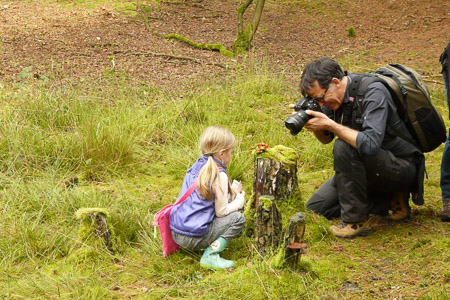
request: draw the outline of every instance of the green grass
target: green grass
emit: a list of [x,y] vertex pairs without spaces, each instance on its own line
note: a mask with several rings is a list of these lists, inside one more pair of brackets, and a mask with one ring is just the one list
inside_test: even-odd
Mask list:
[[[244,67],[233,75],[233,80],[219,80],[195,85],[189,89],[173,92],[158,89],[145,83],[131,84],[120,78],[107,77],[85,83],[59,85],[52,79],[46,82],[30,78],[23,79],[19,85],[14,82],[1,82],[0,88],[0,298],[14,299],[31,298],[193,298],[255,298],[310,299],[401,298],[448,299],[446,276],[448,272],[450,244],[448,226],[437,219],[436,214],[440,207],[439,174],[442,147],[427,155],[426,206],[413,207],[413,219],[402,223],[391,223],[376,217],[377,231],[368,237],[354,240],[340,240],[330,236],[328,228],[332,223],[319,216],[308,214],[305,240],[308,246],[300,271],[272,268],[269,257],[262,261],[254,248],[253,238],[243,237],[232,241],[223,256],[237,261],[237,267],[231,272],[213,272],[199,268],[199,253],[179,252],[167,259],[163,258],[159,238],[154,238],[151,224],[154,213],[177,197],[185,170],[198,158],[197,140],[203,129],[211,124],[229,127],[239,141],[229,169],[230,177],[242,180],[247,194],[251,194],[253,179],[253,159],[250,146],[262,141],[271,146],[281,144],[300,150],[299,181],[303,203],[332,173],[331,145],[323,146],[305,131],[293,138],[284,127],[283,120],[290,115],[288,94],[296,92],[282,76],[272,76],[266,67],[256,65]],[[101,207],[109,209],[111,222],[118,239],[118,252],[113,256],[103,249],[83,247],[77,236],[78,224],[74,213],[82,207]],[[442,85],[430,86],[433,100],[443,114],[447,116]],[[72,189],[63,188],[59,183],[68,176],[78,176],[80,184]],[[342,63],[349,67],[371,68],[343,59]]]

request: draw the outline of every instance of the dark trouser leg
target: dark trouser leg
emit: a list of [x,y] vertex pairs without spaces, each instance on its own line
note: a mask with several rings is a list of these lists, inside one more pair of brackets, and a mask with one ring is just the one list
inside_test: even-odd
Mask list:
[[341,206],[341,217],[343,221],[349,223],[360,222],[364,220],[374,204],[373,202],[368,200],[368,190],[374,190],[382,192],[408,191],[415,176],[416,170],[415,164],[407,160],[396,157],[390,152],[382,149],[375,156],[362,156],[352,147],[340,139],[336,140],[333,148],[335,176],[339,202]]
[[[441,214],[441,219],[445,221],[450,220],[450,158],[450,130],[449,134],[445,144],[444,151],[442,156],[440,185],[442,193],[443,208]],[[445,88],[447,103],[447,105],[450,109],[450,80],[447,65],[447,69],[444,69],[443,74],[443,79]]]
[[338,193],[338,197],[341,208],[341,217],[344,222],[359,222],[365,219],[372,204],[367,199],[367,182],[366,171],[362,161],[362,159],[356,150],[339,138],[335,142],[333,150],[334,162],[334,167]]
[[307,210],[313,211],[315,213],[323,216],[329,219],[336,218],[340,217],[341,207],[338,200],[336,184],[335,177],[333,176],[320,187],[312,196],[308,201],[306,205]]
[[[341,207],[338,198],[335,176],[333,176],[320,187],[311,197],[306,204],[306,209],[329,219],[338,218],[341,216]],[[389,207],[389,202],[392,197],[392,193],[380,192],[380,191],[369,188],[367,195],[369,202],[374,203],[369,211],[370,214],[382,215],[384,216],[388,215]]]
[[449,131],[449,135],[444,147],[444,151],[442,156],[441,169],[441,173],[440,184],[442,195],[442,200],[445,201],[450,201],[450,133]]

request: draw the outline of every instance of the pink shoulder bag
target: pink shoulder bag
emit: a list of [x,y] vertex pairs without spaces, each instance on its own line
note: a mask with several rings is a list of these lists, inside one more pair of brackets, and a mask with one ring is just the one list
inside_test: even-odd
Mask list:
[[161,209],[159,212],[154,215],[153,225],[156,231],[156,227],[159,226],[160,235],[162,240],[163,248],[163,254],[166,259],[170,255],[175,252],[179,249],[179,245],[173,240],[170,227],[170,213],[173,207],[180,204],[188,198],[193,192],[197,186],[197,181],[195,181],[180,199],[174,204],[170,204]]

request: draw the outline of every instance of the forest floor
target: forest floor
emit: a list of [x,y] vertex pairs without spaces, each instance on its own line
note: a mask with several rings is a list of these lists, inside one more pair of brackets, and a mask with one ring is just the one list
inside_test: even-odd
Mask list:
[[[173,87],[200,79],[224,75],[250,56],[225,57],[216,52],[201,50],[174,40],[167,40],[148,31],[144,25],[144,15],[150,28],[162,34],[178,33],[198,43],[221,43],[230,50],[237,31],[237,3],[233,1],[154,1],[112,3],[97,1],[36,1],[2,1],[0,9],[0,78],[13,78],[27,67],[33,66],[33,73],[36,77],[60,74],[64,77],[73,79],[101,74],[110,71],[121,72],[133,80],[149,82],[158,86]],[[336,59],[346,57],[354,61],[362,60],[378,65],[390,62],[401,62],[416,68],[425,76],[439,75],[438,57],[449,38],[450,4],[446,1],[393,0],[383,1],[342,1],[288,0],[282,1],[267,1],[258,31],[254,39],[250,55],[256,59],[263,59],[272,71],[292,74],[293,82],[298,83],[298,75],[301,69],[309,60],[322,56],[329,56]],[[351,26],[356,30],[356,37],[348,37],[348,30]],[[252,9],[245,14],[247,20],[251,17]],[[187,57],[193,60],[174,57]]]

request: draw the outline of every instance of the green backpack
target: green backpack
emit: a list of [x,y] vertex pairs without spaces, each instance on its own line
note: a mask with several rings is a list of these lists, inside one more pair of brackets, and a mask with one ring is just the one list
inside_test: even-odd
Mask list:
[[[380,82],[384,84],[390,92],[396,106],[399,116],[405,123],[414,140],[409,142],[413,143],[423,152],[430,152],[446,141],[446,127],[442,117],[438,111],[431,102],[429,91],[422,78],[416,71],[400,64],[388,64],[368,74],[360,74],[353,78],[350,87],[350,96],[357,100],[358,106],[362,107],[361,103],[365,93],[367,86],[374,82]],[[361,81],[362,77],[370,77],[365,80]]]

